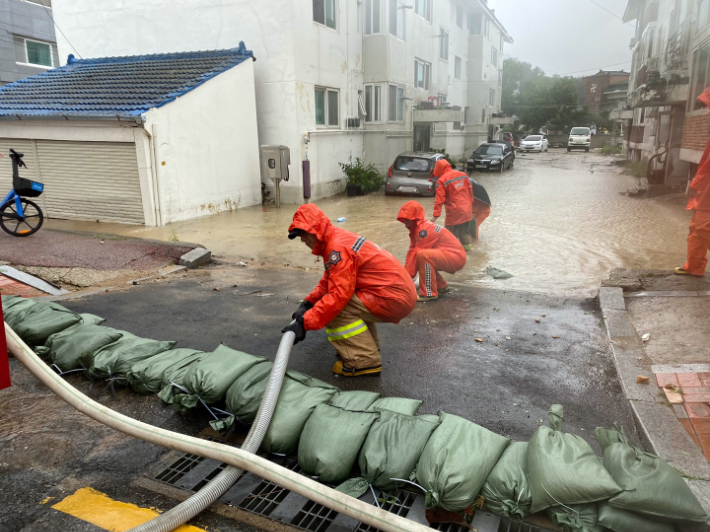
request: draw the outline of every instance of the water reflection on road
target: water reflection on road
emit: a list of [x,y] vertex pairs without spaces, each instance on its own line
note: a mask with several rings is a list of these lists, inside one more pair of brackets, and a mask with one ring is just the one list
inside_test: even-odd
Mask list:
[[[481,227],[480,239],[475,245],[464,270],[449,278],[456,281],[502,288],[566,295],[590,295],[613,267],[669,269],[682,264],[685,256],[685,240],[690,214],[684,210],[682,200],[630,198],[618,192],[636,183],[635,179],[621,174],[619,168],[609,164],[610,159],[598,155],[552,151],[546,154],[519,155],[514,169],[503,174],[474,174],[474,178],[486,187],[493,204],[491,215]],[[147,238],[170,239],[175,236],[182,241],[203,243],[216,255],[232,260],[244,258],[321,269],[304,245],[287,239],[286,232],[296,206],[286,205],[279,211],[272,207],[252,207],[159,228],[140,228],[103,223],[99,230]],[[344,216],[347,222],[336,225],[366,236],[403,260],[409,243],[407,230],[395,219],[400,206],[410,198],[378,195],[354,198],[341,196],[315,201],[333,221]],[[485,275],[486,266],[494,266],[512,273],[514,277],[504,281],[496,281]],[[53,227],[97,231],[97,224],[53,221]],[[432,214],[433,198],[421,198],[428,217]]]

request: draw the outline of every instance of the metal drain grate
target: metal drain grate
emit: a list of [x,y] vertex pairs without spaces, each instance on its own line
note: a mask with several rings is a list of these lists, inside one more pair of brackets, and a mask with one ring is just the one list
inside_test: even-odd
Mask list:
[[[379,504],[382,509],[399,516],[406,517],[410,510],[417,496],[414,492],[403,491],[385,492],[376,489]],[[372,526],[360,523],[355,532],[379,532],[379,529]]]
[[177,460],[155,476],[156,480],[170,484],[174,484],[204,460],[204,458],[196,455],[189,454],[185,454]]
[[[242,500],[238,507],[243,510],[268,517],[272,512],[286,497],[291,492],[284,488],[266,480],[262,480],[260,484],[248,495]],[[289,460],[284,466],[293,471],[297,472],[301,471],[296,460]]]
[[312,501],[308,501],[291,522],[291,525],[301,528],[310,532],[324,532],[338,515],[338,513]]
[[221,472],[227,467],[227,464],[221,463],[201,480],[201,481],[194,485],[191,491],[196,492],[203,488],[204,486]]

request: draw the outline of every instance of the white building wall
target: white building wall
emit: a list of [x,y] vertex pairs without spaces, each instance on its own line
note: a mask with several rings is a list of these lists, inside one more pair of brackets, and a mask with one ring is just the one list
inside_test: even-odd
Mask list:
[[156,155],[159,207],[163,224],[236,209],[261,203],[259,151],[253,69],[253,61],[247,60],[208,81],[169,104],[146,113],[145,128],[153,133]]

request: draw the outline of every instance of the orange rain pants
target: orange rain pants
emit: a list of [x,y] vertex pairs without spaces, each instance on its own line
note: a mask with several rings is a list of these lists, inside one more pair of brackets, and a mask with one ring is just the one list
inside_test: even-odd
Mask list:
[[491,210],[490,206],[481,201],[476,201],[474,200],[472,213],[474,218],[476,221],[476,231],[475,238],[478,239],[480,226],[490,214]]
[[418,249],[416,252],[416,265],[419,276],[419,294],[424,297],[437,297],[439,290],[446,288],[448,285],[447,281],[440,275],[439,271],[444,271],[448,273],[452,273],[461,269],[465,265],[466,259],[464,254],[463,257],[456,256],[452,256],[444,250],[440,249]]
[[707,254],[710,249],[710,210],[695,210],[692,217],[689,228],[689,234],[687,239],[688,247],[687,261],[684,266],[685,270],[692,275],[702,276],[706,273],[707,259]]

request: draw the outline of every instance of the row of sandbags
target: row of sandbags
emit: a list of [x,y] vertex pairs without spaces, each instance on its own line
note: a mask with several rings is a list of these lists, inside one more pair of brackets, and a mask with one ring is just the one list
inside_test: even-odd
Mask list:
[[[605,453],[601,462],[583,438],[562,432],[563,408],[555,404],[550,411],[550,427],[541,427],[528,443],[511,441],[458,416],[441,412],[439,416],[416,415],[422,401],[402,398],[382,398],[378,393],[361,391],[342,392],[326,383],[294,371],[288,371],[261,450],[282,455],[296,451],[302,472],[357,498],[372,486],[386,490],[412,482],[426,491],[426,505],[461,513],[479,499],[490,512],[518,520],[543,510],[563,531],[672,532],[678,523],[706,521],[707,517],[678,471],[660,458],[631,447],[621,427],[594,431]],[[187,349],[173,349],[175,342],[161,342],[137,337],[127,332],[102,326],[103,319],[89,314],[75,314],[59,304],[2,296],[6,322],[49,363],[63,373],[83,368],[90,377],[123,380],[139,393],[154,393],[185,411],[203,405],[224,406],[229,416],[211,423],[216,430],[224,430],[236,421],[247,423],[255,419],[273,364],[264,358],[237,351],[223,345],[210,353]]]

